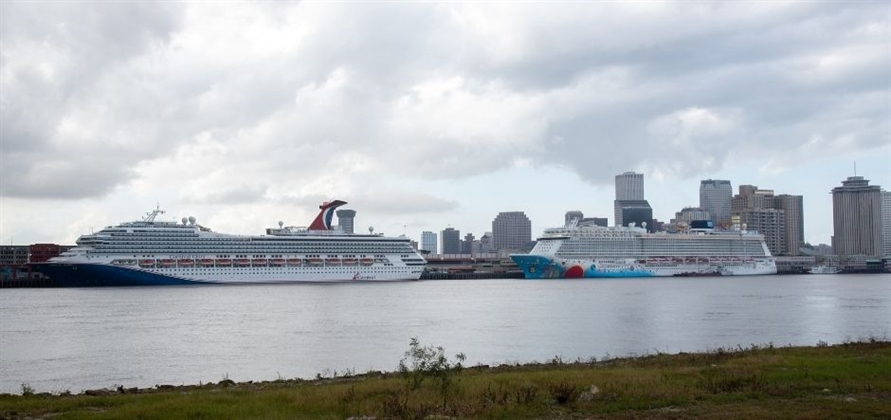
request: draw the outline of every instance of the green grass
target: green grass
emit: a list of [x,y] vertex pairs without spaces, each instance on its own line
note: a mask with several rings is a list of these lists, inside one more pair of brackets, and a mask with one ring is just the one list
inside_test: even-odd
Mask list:
[[361,375],[345,378],[176,387],[172,389],[143,389],[133,394],[110,391],[105,395],[0,395],[0,418],[98,419],[109,418],[146,419],[281,419],[301,418],[340,419],[364,416],[379,418],[425,418],[432,415],[462,418],[712,418],[716,419],[787,418],[825,419],[844,418],[891,418],[891,342],[873,341],[829,346],[775,348],[771,346],[716,350],[712,352],[615,359],[593,363],[553,363],[528,365],[453,369],[444,387],[440,376],[424,378],[416,388],[410,376],[398,373]]

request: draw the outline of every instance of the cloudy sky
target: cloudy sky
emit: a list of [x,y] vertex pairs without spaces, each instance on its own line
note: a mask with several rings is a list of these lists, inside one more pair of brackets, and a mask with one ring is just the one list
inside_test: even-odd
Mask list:
[[525,211],[533,222],[533,235],[561,223],[567,209],[613,219],[614,175],[631,169],[645,174],[646,195],[658,219],[667,220],[683,206],[698,205],[698,181],[710,178],[804,196],[806,240],[826,244],[832,235],[830,190],[855,172],[886,188],[891,187],[891,8],[887,2],[702,2],[428,3],[382,2],[293,3],[63,2],[0,2],[0,243],[74,242],[78,235],[113,223],[135,220],[160,203],[170,221],[190,215],[219,232],[253,234],[282,220],[289,225],[308,225],[322,200],[340,198],[357,211],[356,227],[418,238],[422,230],[439,231],[448,226],[480,236],[500,211]]

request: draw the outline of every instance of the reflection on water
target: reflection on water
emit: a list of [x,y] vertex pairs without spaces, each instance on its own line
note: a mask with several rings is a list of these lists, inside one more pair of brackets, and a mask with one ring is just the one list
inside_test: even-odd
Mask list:
[[70,289],[0,289],[0,392],[20,392],[22,382],[40,391],[82,390],[117,385],[148,387],[158,384],[187,384],[220,380],[226,376],[239,381],[314,376],[319,372],[393,370],[414,336],[424,344],[443,345],[448,353],[466,352],[470,363],[542,361],[560,356],[565,360],[622,355],[703,350],[749,344],[810,345],[871,337],[887,339],[891,334],[891,277],[884,275],[807,275],[791,276],[591,280],[533,280],[437,281],[377,284],[225,286]]

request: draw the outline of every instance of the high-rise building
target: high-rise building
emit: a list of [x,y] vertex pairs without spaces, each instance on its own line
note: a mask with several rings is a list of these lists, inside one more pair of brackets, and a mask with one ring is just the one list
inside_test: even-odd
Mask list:
[[882,219],[883,241],[884,256],[891,257],[891,191],[882,191],[881,195],[882,203],[881,210],[882,208]]
[[763,235],[767,246],[773,255],[787,255],[786,242],[786,219],[784,210],[777,208],[773,190],[760,189],[756,186],[748,185],[739,185],[739,194],[732,197],[731,202],[731,216],[737,218],[739,224],[744,226],[748,230],[754,230]]
[[567,211],[565,214],[565,221],[564,226],[567,226],[572,220],[576,220],[577,223],[581,221],[584,217],[584,216],[583,212],[579,211]]
[[461,247],[460,232],[453,228],[449,227],[441,232],[442,250],[442,254],[461,254]]
[[356,210],[346,209],[340,209],[335,212],[338,218],[338,224],[344,232],[352,234],[354,231],[354,219],[356,214]]
[[652,209],[646,200],[615,200],[617,225],[627,226],[633,223],[636,227],[641,227],[645,226],[648,232],[653,232],[655,227],[653,222]]
[[836,187],[831,191],[833,196],[833,220],[834,230],[833,245],[835,253],[840,256],[862,255],[867,256],[879,256],[884,252],[883,245],[881,190],[879,186],[875,185],[869,186],[869,181],[860,176],[853,176],[842,182],[842,186]]
[[[626,226],[632,222],[641,223],[636,220],[625,220],[622,216],[630,211],[638,215],[642,215],[640,202],[645,200],[644,195],[644,183],[643,174],[632,172],[625,172],[615,176],[615,190],[616,198],[614,202],[614,221],[617,226]],[[635,210],[623,210],[623,208],[632,208]],[[650,222],[652,218],[652,212],[650,208]],[[649,204],[647,202],[645,207],[649,208]]]
[[432,254],[437,254],[437,234],[433,232],[428,231],[424,231],[421,235],[421,250],[427,251]]
[[701,180],[699,193],[700,199],[699,207],[708,212],[715,227],[716,226],[729,223],[730,219],[731,207],[732,187],[730,181],[726,180],[709,180]]
[[493,241],[493,247],[497,250],[501,251],[510,250],[522,250],[526,243],[531,242],[531,223],[525,213],[520,211],[512,211],[510,212],[500,212],[495,218],[492,223]]
[[479,239],[480,245],[480,253],[489,253],[494,252],[494,249],[492,241],[493,236],[492,232],[485,232],[483,236]]
[[464,238],[461,244],[462,249],[461,254],[473,254],[473,247],[475,236],[471,233],[467,233]]
[[690,226],[692,221],[711,220],[710,213],[701,208],[695,207],[686,207],[676,213],[674,218],[670,220],[670,231],[674,232]]
[[791,256],[796,256],[800,255],[800,248],[804,241],[803,204],[803,197],[800,195],[794,195],[782,194],[776,196],[775,205],[777,209],[783,210],[785,230],[784,235],[784,242],[785,254]]
[[616,200],[644,200],[644,183],[643,174],[632,172],[625,172],[615,176],[615,180]]

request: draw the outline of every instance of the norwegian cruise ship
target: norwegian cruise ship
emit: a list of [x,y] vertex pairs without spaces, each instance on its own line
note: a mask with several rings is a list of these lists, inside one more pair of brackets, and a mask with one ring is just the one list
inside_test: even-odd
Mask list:
[[751,275],[773,274],[777,272],[775,261],[765,243],[762,235],[743,231],[716,232],[712,229],[693,229],[681,234],[649,233],[642,227],[622,227],[576,226],[572,221],[566,227],[547,229],[529,254],[514,254],[510,256],[528,279],[559,278],[639,277],[664,276]]
[[285,227],[279,221],[279,228],[268,228],[265,235],[249,236],[218,233],[196,223],[193,217],[183,218],[182,223],[154,220],[164,211],[157,209],[151,212],[142,220],[107,227],[95,233],[83,235],[77,240],[77,246],[45,263],[33,264],[34,269],[44,273],[61,286],[95,286],[260,283],[385,281],[418,280],[426,265],[426,260],[413,249],[408,238],[386,237],[380,234],[351,234],[331,227],[334,209],[347,203],[336,200],[321,204],[319,214],[309,227]]

